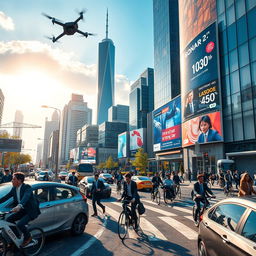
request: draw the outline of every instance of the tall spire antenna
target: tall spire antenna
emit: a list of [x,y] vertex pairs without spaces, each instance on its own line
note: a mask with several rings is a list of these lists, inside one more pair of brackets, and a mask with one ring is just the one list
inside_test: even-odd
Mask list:
[[107,10],[106,23],[106,40],[108,37],[108,8]]

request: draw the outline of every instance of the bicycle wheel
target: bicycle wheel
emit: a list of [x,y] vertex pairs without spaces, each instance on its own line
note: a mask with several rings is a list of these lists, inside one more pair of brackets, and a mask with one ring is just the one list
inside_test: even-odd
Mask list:
[[177,189],[177,192],[176,197],[179,199],[181,199],[181,190],[180,185]]
[[137,232],[139,230],[140,224],[140,216],[138,211],[138,207],[136,211],[137,219],[137,229],[136,229],[134,220],[132,221],[132,225],[135,232]]
[[198,215],[196,219],[195,218],[196,209],[196,205],[194,205],[192,210],[192,214],[195,226],[198,227],[199,225],[199,218],[200,212]]
[[26,247],[22,248],[22,250],[25,255],[32,256],[38,255],[41,251],[44,245],[45,240],[45,236],[43,230],[39,228],[35,228],[30,230],[30,233],[32,237],[32,240]]
[[122,211],[119,217],[118,222],[118,234],[120,239],[123,240],[124,240],[128,232],[129,224],[129,218],[125,212],[126,211]]
[[164,191],[164,200],[165,204],[168,204],[172,202],[172,197],[171,199],[168,195],[167,197],[167,193],[168,192]]
[[155,193],[153,192],[151,192],[151,201],[154,202],[155,198]]
[[155,196],[156,200],[156,202],[159,206],[160,204],[160,193],[161,192],[157,191]]
[[7,244],[4,238],[0,236],[0,256],[2,256],[6,255],[7,251]]

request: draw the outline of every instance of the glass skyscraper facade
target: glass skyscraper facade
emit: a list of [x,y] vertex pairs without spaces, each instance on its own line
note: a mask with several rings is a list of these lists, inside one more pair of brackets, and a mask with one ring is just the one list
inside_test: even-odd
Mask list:
[[179,40],[179,21],[178,0],[153,0],[154,28],[154,67],[155,73],[154,96],[154,103],[156,109],[167,103],[173,98],[180,94],[180,73]]
[[108,110],[114,103],[114,84],[115,74],[114,70],[115,66],[115,48],[114,44],[112,40],[108,38],[108,15],[107,17],[106,38],[102,40],[99,44],[98,59],[98,88],[97,117],[97,124],[100,124],[108,120]]

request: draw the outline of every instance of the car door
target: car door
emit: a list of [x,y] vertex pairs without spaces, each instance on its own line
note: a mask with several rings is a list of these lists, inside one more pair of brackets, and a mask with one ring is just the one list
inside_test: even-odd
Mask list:
[[246,210],[246,207],[239,205],[228,203],[226,204],[221,204],[217,206],[214,210],[209,212],[208,217],[209,218],[203,219],[203,226],[200,230],[202,236],[206,245],[207,249],[209,255],[214,256],[223,256],[230,255],[234,256],[238,255],[240,256],[242,254],[237,253],[236,246],[239,245],[235,243],[236,239],[239,236],[236,232],[239,222]]
[[36,219],[31,222],[31,225],[42,228],[45,232],[49,232],[53,230],[55,225],[54,222],[54,203],[51,199],[51,188],[52,187],[48,186],[33,188],[33,192],[35,197],[36,197],[39,202],[40,209],[41,213]]

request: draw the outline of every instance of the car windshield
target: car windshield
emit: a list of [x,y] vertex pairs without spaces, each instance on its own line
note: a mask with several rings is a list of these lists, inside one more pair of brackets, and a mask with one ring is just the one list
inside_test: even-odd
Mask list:
[[[94,179],[95,181],[94,177],[88,177],[87,179],[87,183],[93,183]],[[105,183],[105,180],[101,178],[98,179]]]
[[104,177],[112,177],[112,175],[110,174],[103,174]]
[[59,173],[61,174],[69,174],[67,172],[63,171],[61,172]]
[[146,181],[150,181],[150,178],[146,177],[138,177],[139,180]]
[[48,172],[46,171],[44,172],[40,172],[40,175],[45,175],[47,172],[49,176],[50,174],[51,176],[52,172]]
[[93,173],[93,166],[90,164],[79,164],[78,167],[78,172],[86,172],[91,173],[89,172]]
[[[12,185],[3,185],[5,186],[1,186],[0,189],[0,193],[1,197],[2,197],[9,193],[12,188]],[[4,201],[3,205],[5,203]],[[2,205],[1,203],[0,206]]]

